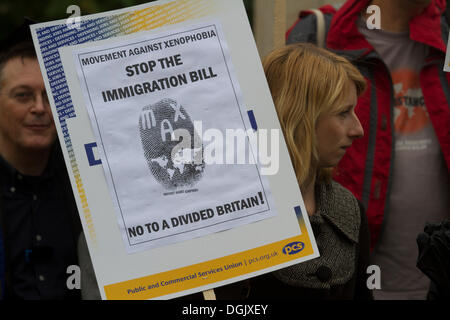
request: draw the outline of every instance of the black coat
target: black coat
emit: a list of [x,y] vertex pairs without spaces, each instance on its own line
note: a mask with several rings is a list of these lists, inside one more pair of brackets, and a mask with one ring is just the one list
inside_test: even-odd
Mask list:
[[[70,216],[73,239],[73,243],[77,243],[81,230],[81,224],[76,204],[74,198],[69,178],[67,172],[63,156],[58,141],[56,141],[51,154],[48,165],[52,167],[56,176],[56,180],[58,183],[58,187],[61,188],[68,216]],[[5,242],[2,218],[2,196],[0,196],[0,299],[4,298],[6,288],[8,288],[6,284],[11,282],[11,272],[8,259],[8,255],[5,251]],[[3,187],[3,177],[0,173],[0,187]]]

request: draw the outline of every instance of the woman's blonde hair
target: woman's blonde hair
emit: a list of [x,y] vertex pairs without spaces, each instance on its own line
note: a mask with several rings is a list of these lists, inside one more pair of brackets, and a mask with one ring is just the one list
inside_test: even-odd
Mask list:
[[319,168],[319,162],[316,144],[316,122],[322,114],[339,113],[345,105],[345,94],[350,80],[355,84],[357,95],[360,96],[366,87],[365,79],[357,69],[346,59],[326,50],[307,43],[298,43],[283,47],[272,52],[263,60],[264,69],[291,158],[301,189],[305,188],[313,181],[314,177],[328,181],[331,177],[331,169]]

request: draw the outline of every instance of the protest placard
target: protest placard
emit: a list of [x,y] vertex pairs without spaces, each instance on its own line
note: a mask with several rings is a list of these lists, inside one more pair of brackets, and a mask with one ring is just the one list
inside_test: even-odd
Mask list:
[[31,26],[32,31],[57,128],[101,294],[104,299],[135,299],[170,298],[210,289],[317,257],[318,253],[301,196],[262,69],[243,4],[240,0],[225,1],[181,0],[154,2],[144,5],[106,13],[82,17],[78,28],[70,29],[64,20]]

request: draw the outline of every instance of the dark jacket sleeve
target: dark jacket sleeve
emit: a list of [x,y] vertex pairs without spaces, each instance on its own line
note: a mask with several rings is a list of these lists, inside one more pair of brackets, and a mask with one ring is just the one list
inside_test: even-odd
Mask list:
[[372,291],[368,289],[367,284],[368,275],[367,273],[367,269],[370,263],[370,233],[368,225],[368,221],[365,212],[364,208],[358,200],[358,203],[360,208],[361,220],[359,236],[358,253],[358,257],[356,269],[357,275],[355,293],[355,300],[372,300],[373,296]]

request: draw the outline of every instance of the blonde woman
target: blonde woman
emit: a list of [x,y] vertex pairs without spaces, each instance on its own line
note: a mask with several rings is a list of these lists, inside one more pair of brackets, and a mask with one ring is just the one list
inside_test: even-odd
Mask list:
[[355,113],[355,106],[366,85],[364,78],[352,64],[344,58],[310,44],[293,44],[274,51],[263,62],[264,68],[293,165],[321,256],[318,258],[252,279],[250,298],[262,298],[353,299],[357,298],[370,299],[371,295],[366,285],[369,250],[369,236],[365,213],[354,196],[348,191],[331,179],[332,168],[336,166],[354,140],[363,136],[363,129]]

